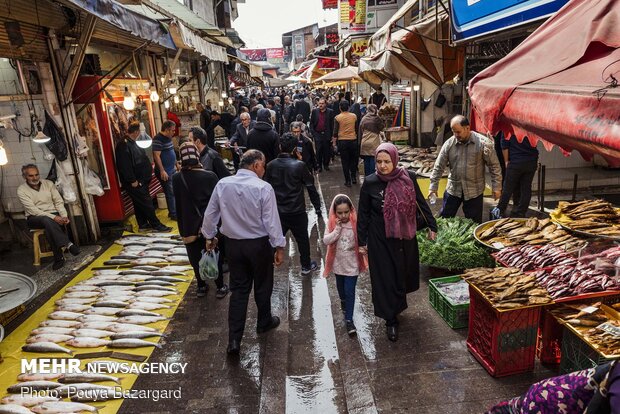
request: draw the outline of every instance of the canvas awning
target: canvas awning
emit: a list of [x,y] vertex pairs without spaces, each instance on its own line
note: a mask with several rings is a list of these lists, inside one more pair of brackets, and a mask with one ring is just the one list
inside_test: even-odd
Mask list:
[[462,72],[464,60],[464,49],[452,47],[448,44],[449,34],[449,17],[447,13],[441,11],[437,17],[433,14],[411,26],[397,31],[392,34],[387,48],[381,48],[378,52],[373,53],[377,46],[376,39],[369,55],[360,59],[359,73],[361,77],[373,86],[385,79],[393,80],[402,79],[409,79],[418,76],[422,83],[428,85],[427,90],[436,89]]
[[479,131],[495,133],[502,130],[507,136],[514,134],[520,141],[525,136],[536,141],[542,139],[548,149],[554,145],[558,146],[566,153],[577,149],[587,161],[595,154],[601,154],[611,166],[620,166],[620,91],[616,79],[620,79],[620,9],[615,0],[572,0],[539,28],[507,56],[473,78],[468,86],[474,112],[473,121]]
[[335,70],[315,80],[313,83],[318,84],[324,84],[328,85],[333,84],[338,84],[350,82],[355,83],[364,82],[358,75],[358,68],[353,66],[347,66],[342,68]]
[[415,7],[417,7],[419,0],[408,0],[382,27],[373,34],[369,40],[369,47],[370,53],[377,53],[386,48],[390,41],[390,37],[393,25],[401,19]]
[[210,60],[211,61],[217,61],[225,63],[228,63],[228,56],[225,48],[209,42],[199,36],[191,30],[186,27],[180,22],[174,22],[170,24],[170,30],[173,38],[178,48],[191,49]]

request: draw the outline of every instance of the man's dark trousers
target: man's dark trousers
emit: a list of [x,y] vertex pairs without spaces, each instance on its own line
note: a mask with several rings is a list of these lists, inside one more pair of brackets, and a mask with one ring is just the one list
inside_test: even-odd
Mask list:
[[483,207],[483,196],[482,194],[470,200],[464,200],[464,198],[455,196],[445,191],[443,199],[443,206],[439,216],[446,218],[455,217],[461,204],[463,204],[463,210],[464,216],[478,223],[482,223]]
[[528,209],[531,198],[531,185],[537,169],[538,160],[531,160],[516,163],[510,162],[506,169],[506,173],[502,195],[497,206],[500,212],[504,213],[507,207],[510,198],[514,193],[513,202],[515,203],[510,215],[512,217],[525,217]]
[[152,199],[150,196],[147,183],[143,183],[135,188],[128,184],[124,188],[131,199],[133,204],[138,226],[142,228],[149,224],[153,227],[160,225],[161,223],[157,217],[156,214]]
[[328,168],[331,158],[331,137],[327,136],[326,132],[316,132],[317,136],[314,137],[316,145],[316,152],[318,167],[324,169]]
[[45,234],[54,254],[54,260],[61,260],[63,256],[61,248],[67,246],[70,242],[66,233],[61,225],[57,223],[51,218],[44,216],[28,216],[27,221],[27,226],[32,229],[45,229]]
[[280,220],[282,228],[282,233],[285,237],[287,233],[290,230],[296,240],[300,256],[300,260],[302,268],[310,268],[311,264],[310,249],[310,245],[308,231],[308,217],[305,211],[301,213],[293,214],[280,214]]
[[340,154],[343,172],[346,183],[351,183],[352,179],[357,179],[357,170],[359,158],[358,151],[358,145],[357,140],[338,140],[337,142],[338,150]]
[[231,293],[228,321],[229,325],[229,341],[241,341],[245,327],[249,294],[254,286],[254,296],[258,313],[257,327],[266,327],[270,325],[272,316],[271,309],[271,297],[273,289],[273,270],[274,251],[269,242],[269,238],[266,236],[258,239],[238,240],[227,238],[226,248],[229,267],[229,285]]

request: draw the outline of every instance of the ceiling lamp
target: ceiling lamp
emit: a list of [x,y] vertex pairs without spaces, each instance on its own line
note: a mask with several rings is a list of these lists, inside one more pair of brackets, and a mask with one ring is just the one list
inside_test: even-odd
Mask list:
[[169,93],[173,95],[177,93],[177,88],[174,82],[175,81],[170,81],[170,83],[168,89]]
[[223,98],[227,98],[228,96],[226,92],[224,90],[221,94],[222,99]]
[[0,141],[0,166],[3,166],[7,164],[8,162],[7,154],[5,148],[3,147],[3,143],[1,139]]
[[151,83],[150,90],[150,98],[151,102],[158,102],[159,100],[159,96],[155,87],[153,83]]
[[129,92],[128,87],[125,87],[124,97],[123,102],[123,107],[127,110],[133,110],[135,107],[135,102],[133,98],[131,93]]
[[170,105],[169,100],[165,100],[164,103],[164,107],[167,109],[169,109]]
[[175,95],[173,99],[175,104],[178,104],[179,102],[179,96],[177,95]]
[[46,136],[43,132],[39,121],[37,121],[37,128],[38,132],[37,133],[32,140],[34,142],[39,144],[43,144],[48,142],[52,139],[48,136]]
[[150,147],[152,144],[152,138],[146,133],[146,129],[144,124],[142,121],[140,124],[140,134],[135,141],[138,147],[145,149]]

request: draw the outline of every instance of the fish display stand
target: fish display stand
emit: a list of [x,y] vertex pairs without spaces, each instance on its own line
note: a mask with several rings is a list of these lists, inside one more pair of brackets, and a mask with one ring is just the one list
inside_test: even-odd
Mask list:
[[566,323],[563,335],[561,350],[560,373],[565,374],[572,372],[591,368],[617,358],[613,358],[602,354],[581,337],[581,335],[569,325]]
[[560,365],[562,352],[561,353],[563,332],[563,327],[557,320],[548,310],[544,309],[542,312],[539,331],[538,333],[537,348],[536,354],[542,364],[549,365]]
[[500,377],[532,371],[534,367],[536,353],[537,337],[541,311],[541,306],[532,306],[502,311],[497,309],[474,287],[470,284],[469,332],[468,330],[467,348],[492,377]]
[[460,276],[451,276],[447,277],[439,278],[429,280],[429,300],[432,306],[452,329],[468,328],[469,312],[469,304],[452,304],[450,300],[436,287],[436,284],[441,283],[455,283],[461,281]]

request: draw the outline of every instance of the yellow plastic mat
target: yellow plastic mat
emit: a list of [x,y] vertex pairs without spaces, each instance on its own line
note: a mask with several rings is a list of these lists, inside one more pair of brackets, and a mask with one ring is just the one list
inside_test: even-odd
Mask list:
[[[9,395],[6,389],[10,386],[18,383],[17,377],[21,372],[21,359],[31,360],[37,358],[66,358],[70,355],[58,353],[37,353],[25,352],[21,350],[32,330],[37,328],[40,323],[47,319],[48,314],[54,311],[55,303],[64,294],[65,289],[91,277],[93,268],[102,267],[104,262],[120,252],[122,245],[114,244],[105,251],[105,252],[71,280],[68,284],[61,289],[7,337],[0,344],[0,354],[4,360],[0,364],[0,396]],[[155,347],[149,347],[125,349],[113,349],[104,347],[94,348],[74,348],[60,343],[60,345],[74,351],[74,356],[85,353],[111,351],[150,357]],[[176,296],[167,296],[177,302],[168,304],[171,309],[162,309],[155,311],[171,319],[187,291],[194,273],[190,270],[185,273],[188,283],[177,283],[176,288],[181,292]],[[86,402],[100,409],[98,413],[105,414],[117,413],[124,399],[117,399],[103,402]],[[130,390],[138,377],[136,374],[117,374],[112,374],[121,379],[120,386],[125,390]],[[133,364],[129,361],[106,358],[84,359],[80,365],[83,369],[85,364],[97,360],[102,360]],[[164,332],[170,320],[166,320],[146,325],[155,328],[160,332]],[[164,223],[173,228],[172,233],[178,233],[176,223],[168,221]],[[119,385],[111,381],[95,383],[100,385],[113,386]],[[160,342],[161,338],[147,338],[146,340],[153,342]],[[162,346],[165,346],[165,337]]]

